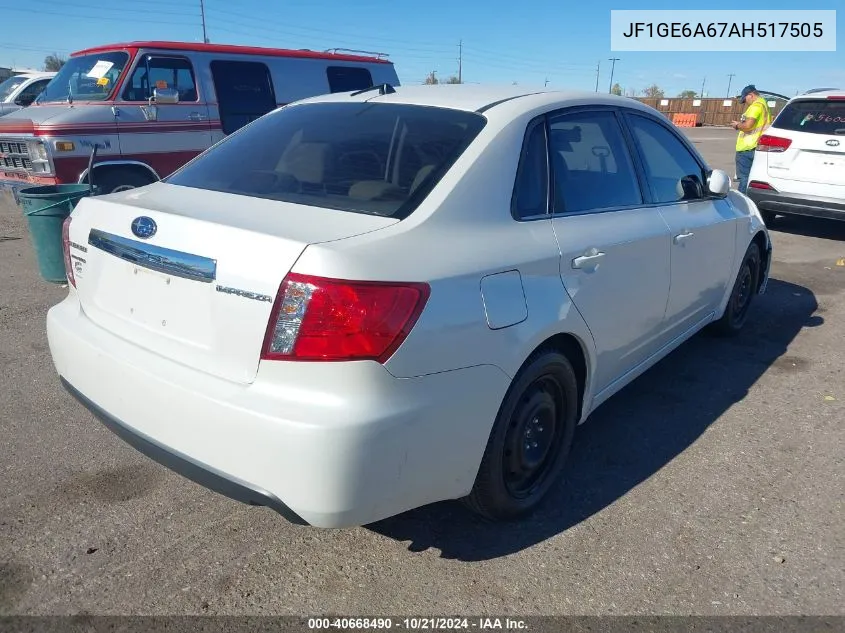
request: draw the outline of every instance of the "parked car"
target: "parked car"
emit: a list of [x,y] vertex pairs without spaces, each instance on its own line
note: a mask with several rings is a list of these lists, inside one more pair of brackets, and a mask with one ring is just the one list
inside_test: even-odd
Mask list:
[[790,100],[759,141],[749,178],[747,194],[757,205],[767,223],[771,224],[778,214],[821,217],[830,219],[845,220],[845,91],[832,89],[811,91]]
[[199,483],[237,499],[273,508],[292,521],[323,528],[362,525],[439,500],[463,498],[480,514],[499,521],[533,511],[559,479],[575,430],[597,407],[706,325],[733,334],[744,326],[753,298],[766,288],[772,248],[765,225],[750,199],[731,189],[728,174],[710,169],[694,146],[658,112],[631,99],[600,94],[457,85],[390,88],[315,97],[275,111],[241,129],[163,181],[128,192],[83,199],[64,226],[69,295],[46,316],[49,347],[62,384],[116,433],[144,453]]
[[88,161],[95,144],[99,149],[93,177],[102,194],[145,185],[169,174],[230,133],[285,103],[324,93],[351,91],[382,83],[399,83],[393,64],[380,53],[344,53],[340,49],[324,52],[176,42],[134,42],[90,48],[73,54],[34,106],[0,119],[0,145],[6,148],[0,158],[0,191],[14,196],[22,186],[89,182]]
[[56,73],[50,72],[36,72],[13,75],[0,84],[0,117],[31,105],[44,89]]

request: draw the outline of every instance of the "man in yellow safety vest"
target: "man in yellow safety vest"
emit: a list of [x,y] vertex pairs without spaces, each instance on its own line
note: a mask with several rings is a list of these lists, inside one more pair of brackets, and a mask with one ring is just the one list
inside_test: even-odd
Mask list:
[[739,132],[736,142],[736,174],[739,180],[738,189],[741,193],[745,193],[748,185],[748,180],[758,142],[764,131],[771,125],[772,117],[766,101],[759,93],[754,85],[748,85],[742,90],[741,94],[737,97],[740,102],[747,107],[740,120],[731,122],[732,127]]

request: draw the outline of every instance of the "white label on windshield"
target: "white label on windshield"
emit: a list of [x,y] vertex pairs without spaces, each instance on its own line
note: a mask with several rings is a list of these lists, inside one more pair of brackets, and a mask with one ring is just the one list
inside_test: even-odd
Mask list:
[[92,78],[99,79],[103,77],[112,67],[114,63],[109,61],[99,60],[87,74],[87,76]]

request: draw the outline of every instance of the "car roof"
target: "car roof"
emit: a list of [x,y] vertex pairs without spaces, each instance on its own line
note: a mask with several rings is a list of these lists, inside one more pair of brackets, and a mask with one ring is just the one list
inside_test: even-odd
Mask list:
[[219,44],[172,41],[133,41],[110,44],[93,47],[73,52],[70,57],[132,49],[147,48],[166,50],[220,54],[240,54],[247,55],[328,60],[392,65],[391,61],[382,57],[383,53],[364,54],[345,54],[331,51],[342,50],[336,49],[321,52],[308,49],[288,49]]
[[503,104],[509,104],[508,112],[512,115],[547,105],[573,105],[585,103],[627,107],[651,111],[648,107],[633,99],[614,95],[578,90],[550,90],[541,87],[534,89],[528,87],[460,84],[437,84],[433,85],[409,85],[397,86],[383,94],[376,89],[354,93],[336,93],[318,96],[302,100],[298,103],[366,101],[430,106],[485,113]]
[[845,98],[845,90],[832,88],[826,88],[824,89],[815,89],[794,97],[789,101],[802,100],[823,100],[832,97],[839,99]]
[[20,77],[28,79],[51,77],[55,76],[57,74],[56,72],[36,71],[26,72],[20,73],[14,76]]

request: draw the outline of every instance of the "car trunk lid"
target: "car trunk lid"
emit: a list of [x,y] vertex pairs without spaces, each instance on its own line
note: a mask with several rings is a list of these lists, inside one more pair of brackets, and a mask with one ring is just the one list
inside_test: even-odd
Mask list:
[[768,151],[767,173],[774,178],[830,185],[845,185],[845,99],[800,99],[788,105],[777,118],[767,135],[789,139],[789,146],[783,151]]
[[234,382],[250,383],[256,376],[265,331],[279,284],[309,244],[338,240],[383,228],[398,221],[389,218],[311,207],[158,183],[143,188],[102,198],[84,198],[78,206],[69,229],[74,275],[82,310],[97,325],[163,357]]

